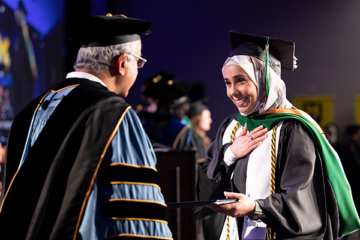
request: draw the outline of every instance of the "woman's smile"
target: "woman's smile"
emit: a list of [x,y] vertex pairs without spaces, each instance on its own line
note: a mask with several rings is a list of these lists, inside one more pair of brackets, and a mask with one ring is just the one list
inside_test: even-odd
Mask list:
[[243,98],[238,100],[234,99],[233,100],[236,106],[240,107],[241,106],[247,102],[248,98],[246,97]]

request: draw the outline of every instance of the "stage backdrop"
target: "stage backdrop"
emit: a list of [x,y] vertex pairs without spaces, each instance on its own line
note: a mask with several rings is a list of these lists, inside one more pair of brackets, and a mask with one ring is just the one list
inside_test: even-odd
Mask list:
[[224,80],[222,79],[221,68],[230,51],[229,29],[234,29],[239,31],[291,40],[296,42],[295,52],[298,59],[298,69],[293,72],[283,70],[282,76],[287,86],[287,97],[291,102],[293,95],[334,95],[333,107],[334,113],[334,121],[343,128],[346,124],[355,124],[354,95],[360,93],[359,69],[360,55],[359,45],[360,41],[360,1],[338,1],[334,0],[322,1],[296,1],[280,0],[276,1],[258,0],[193,1],[189,0],[177,1],[158,0],[154,1],[130,0],[128,1],[117,1],[118,5],[111,11],[117,14],[124,14],[131,17],[142,18],[153,23],[153,34],[143,37],[143,57],[149,59],[144,68],[139,70],[138,79],[126,100],[135,108],[140,101],[140,87],[146,78],[161,70],[166,70],[175,74],[177,79],[192,83],[201,81],[206,84],[209,97],[209,106],[214,120],[210,136],[214,137],[221,120],[237,110],[233,103],[227,98]]

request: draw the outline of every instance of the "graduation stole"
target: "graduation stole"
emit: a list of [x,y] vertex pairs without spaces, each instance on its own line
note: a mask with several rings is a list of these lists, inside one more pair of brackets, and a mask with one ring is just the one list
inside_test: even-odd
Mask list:
[[307,127],[323,160],[325,167],[325,171],[334,191],[339,211],[340,231],[340,235],[343,236],[350,234],[360,228],[360,220],[354,205],[349,184],[345,175],[337,153],[328,142],[323,134],[323,132],[317,123],[306,113],[300,110],[290,109],[274,109],[251,117],[243,116],[238,112],[237,121],[243,126],[247,122],[247,130],[251,131],[258,126],[262,125],[268,129],[272,129],[275,124],[281,121],[294,119],[299,121]]

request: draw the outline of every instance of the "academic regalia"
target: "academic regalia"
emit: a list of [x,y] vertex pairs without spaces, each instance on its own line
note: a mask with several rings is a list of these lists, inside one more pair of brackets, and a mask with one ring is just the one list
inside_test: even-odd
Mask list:
[[[60,99],[55,96],[52,100],[43,95],[31,102],[15,119],[9,139],[7,157],[5,183],[6,196],[3,202],[0,221],[2,227],[1,238],[8,236],[15,239],[44,239],[67,239],[77,233],[77,238],[89,239],[85,236],[95,236],[104,238],[122,233],[135,234],[131,226],[135,224],[144,229],[141,235],[158,235],[171,238],[171,234],[165,225],[167,215],[163,197],[159,189],[157,174],[155,168],[156,160],[149,141],[146,136],[137,117],[124,100],[108,90],[99,83],[79,78],[70,78],[54,87],[47,95],[60,90],[60,94],[71,86],[71,92]],[[57,107],[50,116],[42,108],[47,105],[51,111]],[[36,131],[34,124],[45,125],[41,131]],[[155,219],[150,222],[138,220],[140,218]],[[16,232],[5,226],[18,226]],[[23,216],[21,224],[17,224],[19,215]],[[152,224],[152,228],[144,228],[145,224]],[[154,232],[146,233],[146,229],[153,229]],[[89,211],[96,211],[96,214],[88,215]],[[131,199],[143,201],[138,203],[131,201]],[[41,118],[35,118],[38,112]],[[24,146],[32,144],[28,148]],[[123,209],[120,213],[117,209]],[[119,221],[114,219],[124,219]]]
[[[306,113],[296,109],[292,105],[286,98],[286,88],[281,76],[281,67],[293,71],[296,67],[296,59],[294,55],[295,43],[288,41],[233,31],[230,31],[231,45],[231,51],[222,68],[224,78],[229,88],[241,81],[239,76],[225,74],[225,68],[230,65],[240,66],[247,75],[247,81],[251,81],[258,90],[255,105],[251,111],[239,112],[225,119],[221,124],[218,130],[216,139],[209,148],[203,170],[213,182],[213,194],[211,198],[223,197],[223,191],[241,192],[255,201],[255,210],[247,216],[234,218],[227,216],[220,239],[295,239],[336,239],[338,235],[343,236],[360,229],[360,221],[353,202],[350,188],[337,154],[325,138],[321,129],[315,121]],[[246,125],[248,133],[257,127],[262,126],[268,129],[268,137],[245,157],[239,159],[232,151],[230,146]],[[237,86],[232,93],[233,101],[248,98],[246,91],[242,92]],[[250,143],[254,136],[248,135]],[[232,78],[233,82],[228,79]]]
[[[298,237],[301,239],[336,239],[338,232],[338,213],[334,194],[331,190],[328,180],[325,178],[323,164],[317,149],[315,148],[311,135],[301,123],[296,121],[285,121],[282,126],[279,135],[276,166],[276,193],[266,199],[258,201],[263,211],[264,217],[260,219],[275,230],[276,228],[277,239],[288,239]],[[247,167],[251,154],[238,161],[230,167],[222,164],[225,152],[231,143],[223,144],[223,137],[226,130],[231,123],[236,120],[237,113],[223,120],[216,135],[216,139],[212,144],[207,152],[208,156],[204,166],[203,170],[207,172],[207,176],[213,181],[213,193],[211,198],[223,198],[223,192],[227,189],[231,173],[234,172],[233,182],[235,191],[246,194]],[[244,219],[248,221],[248,217],[237,217],[238,231],[241,235]]]
[[[68,73],[67,79],[56,85],[30,103],[14,120],[8,142],[5,170],[4,193],[1,198],[0,217],[0,239],[97,239],[114,238],[173,239],[167,224],[167,211],[163,196],[160,191],[155,154],[136,114],[123,99],[107,89],[104,83],[93,75],[83,72]],[[73,35],[74,39],[82,40],[82,46],[105,46],[135,41],[147,32],[151,31],[151,24],[144,21],[123,17],[91,17],[85,22],[84,28],[79,29],[81,36]],[[109,27],[116,29],[112,33],[106,32],[107,35],[96,34],[96,27],[102,31]],[[82,39],[89,31],[94,32]]]

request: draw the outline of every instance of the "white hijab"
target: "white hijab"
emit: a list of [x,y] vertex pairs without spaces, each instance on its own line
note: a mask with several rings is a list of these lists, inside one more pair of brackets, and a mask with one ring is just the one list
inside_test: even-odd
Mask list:
[[277,75],[273,69],[269,67],[269,83],[270,89],[268,98],[266,99],[265,81],[264,68],[264,63],[256,58],[250,56],[240,55],[235,55],[235,56],[227,58],[222,68],[222,72],[224,77],[224,69],[229,65],[235,65],[239,66],[244,69],[244,70],[256,86],[258,90],[257,102],[254,108],[250,113],[246,114],[240,112],[244,117],[253,113],[260,113],[275,109],[284,108],[291,108],[292,104],[286,99],[286,89],[284,81]]

